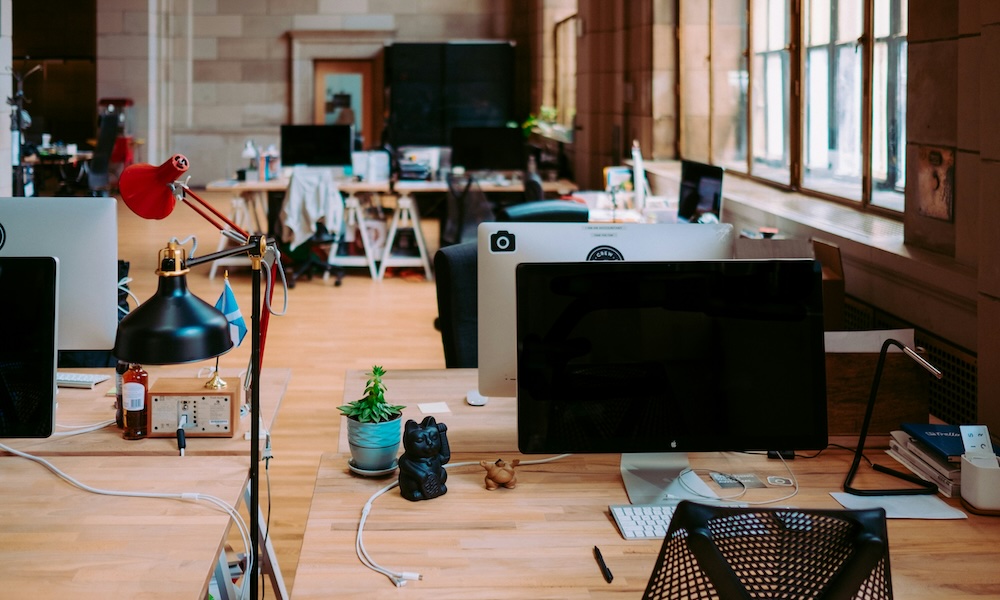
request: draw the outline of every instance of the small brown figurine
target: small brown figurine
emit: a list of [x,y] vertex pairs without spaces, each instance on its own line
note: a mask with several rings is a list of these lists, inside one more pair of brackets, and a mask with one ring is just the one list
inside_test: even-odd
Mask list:
[[486,489],[491,491],[496,489],[501,486],[507,488],[514,488],[516,485],[516,474],[514,469],[520,462],[517,458],[509,464],[502,459],[498,459],[495,463],[490,463],[485,460],[480,461],[480,465],[486,470],[485,483]]

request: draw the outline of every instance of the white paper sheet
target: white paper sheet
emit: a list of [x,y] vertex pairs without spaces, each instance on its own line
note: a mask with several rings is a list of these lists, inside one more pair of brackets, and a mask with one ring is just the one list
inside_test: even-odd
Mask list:
[[935,495],[889,496],[858,496],[841,492],[831,492],[831,496],[847,509],[885,508],[887,518],[934,519],[964,519],[968,516],[962,511],[952,507]]

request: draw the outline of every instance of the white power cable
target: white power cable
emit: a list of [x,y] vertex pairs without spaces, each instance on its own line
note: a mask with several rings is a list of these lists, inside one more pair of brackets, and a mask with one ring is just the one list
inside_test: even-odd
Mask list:
[[[0,443],[0,449],[13,455],[38,463],[71,485],[81,490],[98,495],[191,501],[202,501],[212,505],[229,515],[230,519],[236,524],[242,538],[247,558],[247,567],[245,573],[249,576],[254,576],[256,565],[253,564],[252,554],[249,550],[251,546],[249,529],[241,514],[235,508],[216,496],[194,492],[176,493],[167,493],[132,491],[110,490],[93,487],[83,483],[61,470],[50,462],[40,457],[20,451]],[[243,586],[242,595],[246,598],[250,586]]]
[[58,431],[53,433],[52,437],[68,437],[88,433],[102,429],[114,423],[114,420],[107,420],[96,423],[85,425],[70,425],[56,424],[56,427],[65,429],[68,431]]
[[[422,579],[422,574],[414,572],[399,572],[384,567],[375,562],[368,553],[364,545],[363,536],[364,527],[376,499],[398,486],[398,480],[376,491],[366,502],[362,509],[356,539],[356,552],[359,559],[366,567],[387,577],[398,587],[402,587],[408,581]],[[570,454],[562,454],[546,458],[527,461],[519,461],[518,466],[541,464],[555,461],[570,456]],[[479,466],[480,462],[461,462],[443,465],[446,470],[455,468],[475,465]]]
[[[689,467],[682,470],[677,480],[688,492],[700,498],[716,501],[734,501],[743,497],[749,489],[744,482],[734,475],[720,472],[709,469],[693,469]],[[740,484],[742,489],[737,493],[727,496],[709,496],[701,493],[689,486],[684,480],[683,475],[689,472],[696,473],[707,473],[716,472]],[[786,469],[793,488],[789,494],[776,498],[767,500],[751,501],[740,500],[741,503],[749,506],[766,505],[787,500],[797,495],[799,491],[799,484],[795,475],[783,456],[779,452],[778,457]]]

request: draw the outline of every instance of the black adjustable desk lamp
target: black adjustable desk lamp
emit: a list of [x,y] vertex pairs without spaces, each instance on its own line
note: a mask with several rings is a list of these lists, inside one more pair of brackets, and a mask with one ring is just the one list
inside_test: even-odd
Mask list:
[[[259,542],[260,379],[262,340],[261,317],[261,270],[268,243],[262,236],[249,234],[194,194],[186,185],[176,179],[188,169],[187,158],[177,154],[157,168],[147,164],[134,164],[124,170],[119,180],[119,187],[123,200],[138,216],[160,220],[171,212],[178,198],[219,228],[222,233],[242,244],[236,247],[186,260],[184,250],[173,241],[160,251],[157,273],[159,277],[158,289],[151,298],[124,317],[119,324],[113,355],[124,361],[155,365],[187,363],[219,356],[234,347],[227,319],[219,310],[190,293],[187,288],[186,275],[190,267],[241,254],[249,256],[252,272],[252,309],[250,373],[251,421],[250,465],[249,477],[250,495],[249,505],[252,569],[248,569],[250,598],[258,598]],[[192,196],[201,206],[191,205],[186,195]],[[220,225],[213,215],[227,226]]]
[[843,490],[848,493],[861,496],[906,495],[928,495],[938,493],[938,488],[934,483],[926,481],[916,476],[877,464],[872,465],[873,469],[916,485],[916,487],[893,489],[861,489],[853,487],[852,483],[862,458],[866,439],[868,433],[883,368],[889,346],[894,345],[902,349],[904,353],[933,375],[938,379],[942,379],[942,373],[913,350],[897,340],[889,338],[883,343],[877,364],[872,386],[870,396],[857,445],[853,461],[843,484]]

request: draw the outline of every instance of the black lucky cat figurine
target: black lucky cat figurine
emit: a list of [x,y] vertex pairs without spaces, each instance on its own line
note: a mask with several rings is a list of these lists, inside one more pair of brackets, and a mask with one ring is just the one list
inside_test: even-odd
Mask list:
[[398,460],[399,472],[399,484],[401,495],[408,500],[415,501],[435,498],[447,492],[446,482],[447,474],[444,465],[450,461],[450,450],[446,434],[447,428],[444,423],[437,423],[433,416],[428,416],[418,425],[414,420],[408,420],[404,427],[402,442],[405,451]]

